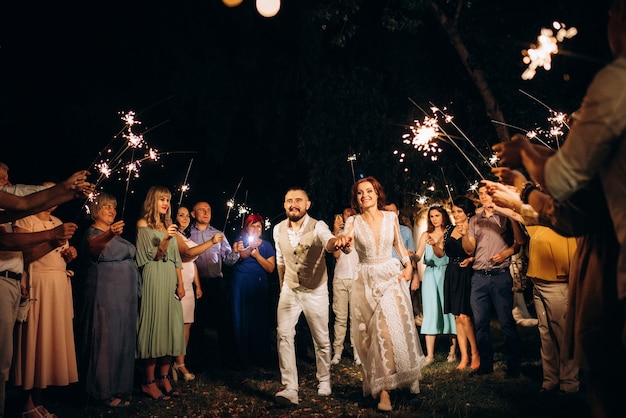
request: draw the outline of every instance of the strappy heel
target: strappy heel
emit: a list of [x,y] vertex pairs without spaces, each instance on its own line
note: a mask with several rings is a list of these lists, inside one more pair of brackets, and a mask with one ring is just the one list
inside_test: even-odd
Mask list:
[[[154,400],[169,400],[170,398],[169,394],[164,394],[158,387],[155,380],[154,379],[152,380],[145,380],[142,384],[142,392],[147,396],[153,399]],[[149,388],[150,385],[155,385],[155,389],[156,388],[160,394],[156,395],[153,390],[152,392]]]
[[[166,391],[165,385],[162,381],[167,381],[169,385],[169,376],[167,375],[159,375],[161,376],[157,376],[157,381],[158,379],[161,383],[156,385],[160,388],[160,389],[166,396],[173,397],[177,398],[181,396],[181,395],[179,391],[175,391],[173,388],[168,391],[167,389]],[[171,383],[170,386],[171,388]]]
[[186,370],[185,363],[179,364],[175,362],[172,366],[172,377],[174,381],[178,381],[178,379],[179,375],[183,375],[182,376],[185,381],[190,381],[195,379],[195,374],[191,373],[187,370],[187,372],[184,372],[180,369]]

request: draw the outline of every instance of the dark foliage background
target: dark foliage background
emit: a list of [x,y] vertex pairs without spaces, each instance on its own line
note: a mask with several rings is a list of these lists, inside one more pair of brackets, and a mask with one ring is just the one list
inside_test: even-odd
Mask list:
[[[161,152],[183,152],[162,157],[159,163],[143,165],[140,178],[131,181],[107,180],[102,187],[127,201],[124,216],[133,223],[146,190],[155,183],[171,187],[176,203],[190,159],[194,159],[188,182],[191,187],[183,202],[207,199],[214,207],[213,223],[220,227],[226,222],[226,201],[234,195],[238,182],[244,178],[235,199],[276,222],[282,218],[282,196],[287,187],[298,184],[309,189],[314,203],[311,213],[330,222],[332,214],[348,203],[352,175],[374,175],[384,184],[391,199],[409,207],[415,204],[414,197],[434,185],[433,198],[445,197],[445,183],[460,193],[479,177],[456,149],[444,143],[442,157],[434,163],[402,147],[401,136],[413,120],[425,116],[409,99],[427,110],[431,103],[447,108],[457,125],[485,154],[498,139],[478,90],[463,68],[444,31],[431,13],[430,3],[436,3],[452,18],[459,1],[392,0],[381,3],[363,0],[285,1],[278,16],[269,20],[258,15],[251,0],[231,10],[218,1],[192,0],[177,3],[164,1],[106,2],[91,6],[75,1],[56,3],[6,2],[0,5],[0,67],[3,72],[0,99],[1,159],[10,165],[13,182],[36,182],[67,177],[74,169],[87,167],[123,125],[117,112],[136,111],[147,142]],[[528,129],[547,122],[547,108],[519,92],[521,88],[557,111],[573,112],[592,76],[609,57],[605,36],[606,2],[564,1],[559,0],[514,2],[488,1],[462,1],[457,29],[471,56],[471,65],[481,69],[508,123]],[[523,82],[521,54],[554,19],[579,28],[579,35],[564,42],[550,72],[540,70],[533,80]],[[461,145],[486,175],[489,169],[463,140]],[[400,164],[393,150],[409,151],[405,164]],[[238,221],[229,217],[229,227],[236,230]],[[351,165],[346,158],[353,153],[357,159]]]

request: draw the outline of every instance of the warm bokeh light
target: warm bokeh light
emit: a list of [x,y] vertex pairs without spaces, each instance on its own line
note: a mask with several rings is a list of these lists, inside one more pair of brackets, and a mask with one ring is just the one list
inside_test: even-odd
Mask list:
[[228,7],[235,7],[239,6],[242,2],[244,0],[222,0],[223,4],[227,6]]
[[265,17],[272,17],[276,15],[280,9],[281,3],[280,5],[280,0],[256,0],[256,7],[259,14]]

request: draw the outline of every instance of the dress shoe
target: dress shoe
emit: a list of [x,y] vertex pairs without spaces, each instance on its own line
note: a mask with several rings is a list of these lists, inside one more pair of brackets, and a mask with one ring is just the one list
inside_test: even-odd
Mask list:
[[298,394],[298,390],[288,389],[284,389],[284,390],[277,392],[275,396],[277,403],[283,405],[296,405],[299,403]]

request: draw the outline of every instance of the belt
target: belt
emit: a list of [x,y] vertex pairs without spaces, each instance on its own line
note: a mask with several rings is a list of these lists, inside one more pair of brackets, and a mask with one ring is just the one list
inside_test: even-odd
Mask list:
[[479,270],[475,270],[475,272],[483,275],[492,276],[502,274],[509,271],[509,267],[503,267],[505,268],[493,269]]
[[13,271],[6,270],[0,272],[0,277],[3,277],[17,280],[21,280],[22,274],[13,272]]

